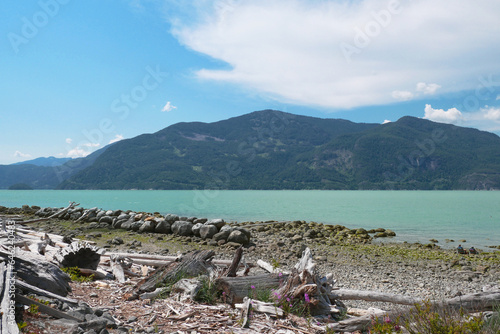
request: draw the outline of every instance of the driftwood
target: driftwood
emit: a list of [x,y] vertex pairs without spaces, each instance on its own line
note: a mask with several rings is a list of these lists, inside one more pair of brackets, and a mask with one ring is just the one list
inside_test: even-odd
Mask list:
[[51,316],[58,318],[61,318],[71,320],[76,322],[80,322],[81,321],[77,318],[72,316],[66,313],[50,307],[44,304],[19,294],[16,294],[16,301],[23,304],[28,306],[32,305],[36,305],[37,306],[39,311]]
[[122,267],[123,259],[123,258],[115,256],[112,256],[110,260],[110,264],[113,274],[118,281],[118,282],[123,283],[126,281],[124,270],[123,265]]
[[284,311],[280,308],[276,307],[276,305],[272,303],[267,303],[253,299],[252,299],[245,297],[244,299],[244,303],[242,304],[235,304],[235,308],[240,309],[245,309],[245,300],[249,300],[252,306],[252,310],[256,311],[257,312],[269,314],[277,317],[281,317],[284,316]]
[[243,254],[243,249],[241,245],[236,251],[233,260],[231,264],[226,271],[223,276],[230,277],[236,277],[236,273]]
[[78,202],[78,204],[74,202],[70,202],[70,203],[66,208],[62,209],[59,211],[48,217],[25,221],[19,222],[21,224],[26,224],[38,222],[45,221],[55,218],[63,214],[69,210],[80,205]]
[[[461,310],[467,313],[491,310],[500,303],[500,291],[494,291],[490,292],[485,292],[456,297],[442,301],[433,301],[430,303],[440,308],[448,307]],[[335,331],[346,332],[352,332],[366,329],[371,325],[374,315],[366,315],[353,318],[328,325],[329,328]],[[388,316],[391,318],[399,316],[403,316],[411,312],[413,308],[403,311],[393,311],[382,314],[379,313],[378,316]]]
[[210,261],[215,254],[214,250],[204,250],[202,251],[196,251],[183,256],[179,262],[175,262],[159,268],[147,278],[139,282],[135,287],[134,296],[136,297],[140,294],[146,292],[150,292],[154,290],[158,287],[167,283],[176,280],[180,277],[195,277],[200,275],[209,273],[214,270],[214,267]]
[[334,299],[330,299],[329,296],[333,287],[333,275],[321,278],[314,272],[316,265],[313,259],[310,248],[306,248],[303,253],[301,258],[294,268],[287,280],[285,285],[278,290],[278,293],[283,296],[287,296],[296,300],[303,300],[306,304],[312,316],[328,316],[333,312],[335,313],[339,311]]
[[70,298],[64,297],[58,295],[29,284],[20,280],[15,280],[15,284],[17,288],[23,291],[25,291],[36,294],[36,295],[43,296],[61,301],[71,305],[78,305],[78,301]]
[[76,241],[72,243],[67,247],[63,248],[53,256],[54,260],[59,263],[61,267],[73,267],[93,269],[93,270],[97,269],[100,259],[102,251],[96,247],[83,242]]
[[[14,270],[15,270],[17,277],[23,280],[29,284],[61,296],[66,296],[71,289],[69,285],[70,277],[55,265],[47,261],[43,256],[39,255],[19,249],[16,249]],[[0,257],[8,258],[8,254],[0,251]]]
[[376,302],[387,302],[395,304],[412,305],[423,302],[423,298],[419,298],[402,295],[372,291],[355,290],[345,289],[338,289],[330,292],[329,297],[330,299],[341,300],[360,300]]
[[12,296],[12,292],[16,290],[12,290],[11,284],[13,284],[11,267],[8,264],[8,262],[0,262],[0,310],[1,314],[0,321],[0,333],[10,333],[14,334],[19,333],[18,327],[15,320],[14,311],[13,305],[11,304],[13,295]]
[[[222,277],[215,280],[215,284],[218,290],[223,291],[227,302],[231,304],[241,303],[245,297],[252,294],[252,290],[263,289],[267,290],[274,289],[278,289],[280,285],[287,278],[284,274],[281,278],[276,274],[262,274],[262,275],[239,277]],[[254,289],[251,289],[253,285]]]

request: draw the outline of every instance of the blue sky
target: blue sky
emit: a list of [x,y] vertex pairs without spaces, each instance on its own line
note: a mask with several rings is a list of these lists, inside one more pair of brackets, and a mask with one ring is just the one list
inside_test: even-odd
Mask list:
[[267,108],[323,118],[342,118],[357,122],[375,122],[394,121],[407,115],[500,133],[500,1],[485,0],[479,5],[473,0],[392,0],[388,1],[370,0],[357,1],[331,0],[228,0],[183,2],[179,0],[141,0],[101,1],[55,0],[21,1],[0,1],[0,164],[8,164],[42,156],[71,157],[84,156],[114,141],[156,131],[175,123],[193,121],[212,122]]

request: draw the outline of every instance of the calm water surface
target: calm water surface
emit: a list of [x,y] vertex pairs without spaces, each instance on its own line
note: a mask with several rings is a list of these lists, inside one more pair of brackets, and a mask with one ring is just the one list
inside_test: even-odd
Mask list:
[[[286,220],[302,220],[344,225],[351,228],[362,227],[367,229],[380,227],[389,228],[395,231],[398,235],[394,240],[426,243],[432,238],[439,240],[442,247],[456,247],[459,240],[466,239],[465,245],[483,247],[490,245],[500,245],[500,192],[472,191],[144,191],[140,190],[114,191],[105,190],[101,191],[88,190],[84,191],[53,190],[15,191],[0,190],[0,205],[9,207],[20,206],[24,204],[42,206],[65,207],[70,200],[80,203],[82,207],[88,208],[96,206],[105,209],[117,209],[178,214],[182,216],[192,216],[212,218],[223,218],[229,221]],[[445,243],[445,239],[452,239],[457,242]]]

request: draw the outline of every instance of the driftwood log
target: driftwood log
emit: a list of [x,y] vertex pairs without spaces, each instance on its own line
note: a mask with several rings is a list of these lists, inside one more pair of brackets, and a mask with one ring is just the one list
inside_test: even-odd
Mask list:
[[[439,308],[448,307],[455,309],[460,309],[465,312],[468,313],[491,310],[500,304],[500,291],[490,291],[456,297],[442,301],[432,301],[431,304]],[[343,332],[353,332],[369,328],[374,317],[373,315],[364,315],[364,316],[352,318],[328,325],[331,330]],[[413,307],[404,311],[393,311],[377,315],[380,317],[385,315],[391,318],[399,316],[403,317],[412,311]],[[376,301],[373,297],[365,300]],[[366,295],[369,296],[369,291],[365,291]]]
[[21,224],[26,224],[38,222],[45,221],[55,218],[56,218],[65,213],[69,210],[80,205],[78,202],[78,204],[74,202],[70,202],[70,203],[67,207],[62,209],[59,211],[48,217],[31,220],[19,222]]
[[[281,283],[285,281],[287,277],[285,276],[279,277],[278,274],[263,274],[261,275],[238,277],[222,277],[215,280],[215,284],[218,290],[223,291],[227,302],[230,304],[241,303],[245,297],[252,296],[252,290],[265,290],[278,289]],[[254,289],[251,289],[253,285]]]
[[68,247],[62,248],[53,256],[54,260],[59,263],[61,267],[71,267],[86,268],[95,270],[98,266],[100,261],[102,250],[96,247],[84,242],[74,241],[76,242],[71,243]]
[[1,314],[0,323],[0,333],[10,333],[14,334],[19,333],[19,331],[15,320],[13,292],[11,285],[14,284],[13,279],[11,268],[6,260],[6,262],[0,262],[0,310]]
[[141,293],[154,291],[157,288],[167,283],[176,281],[181,277],[196,277],[203,274],[208,274],[214,270],[215,268],[211,262],[211,260],[216,253],[212,250],[204,250],[200,251],[196,251],[183,256],[179,262],[174,262],[159,268],[148,277],[137,284],[132,295],[129,299],[138,297]]
[[[34,253],[21,250],[21,249],[16,248],[15,261],[14,269],[18,278],[31,285],[64,297],[72,290],[69,285],[70,277],[55,265],[49,262],[42,256]],[[0,251],[0,257],[8,258],[8,254]]]

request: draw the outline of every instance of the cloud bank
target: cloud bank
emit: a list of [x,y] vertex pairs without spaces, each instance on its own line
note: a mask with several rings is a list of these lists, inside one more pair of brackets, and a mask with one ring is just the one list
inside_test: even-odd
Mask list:
[[188,4],[170,0],[167,6],[181,8],[182,14],[170,16],[174,36],[188,48],[227,63],[229,68],[220,69],[200,68],[194,73],[201,79],[234,83],[280,101],[305,105],[315,105],[333,109],[344,109],[372,105],[379,105],[436,94],[472,89],[479,75],[500,73],[499,44],[494,42],[500,34],[499,16],[500,2],[496,0],[483,0],[480,5],[472,0],[413,1],[399,0],[382,1],[376,0],[350,1],[263,0],[247,1],[195,1]]

